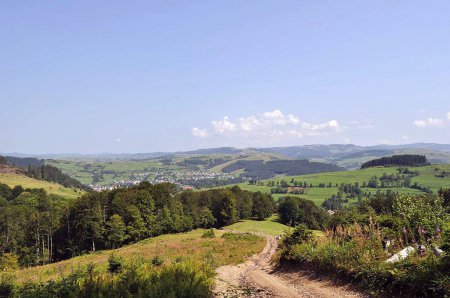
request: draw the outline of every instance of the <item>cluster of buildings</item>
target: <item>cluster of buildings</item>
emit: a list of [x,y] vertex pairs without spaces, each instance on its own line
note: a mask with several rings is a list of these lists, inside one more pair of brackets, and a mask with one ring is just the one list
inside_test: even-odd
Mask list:
[[116,188],[133,186],[145,181],[147,181],[152,184],[156,184],[166,182],[174,183],[185,189],[191,189],[190,184],[198,181],[215,180],[226,180],[236,178],[232,174],[219,172],[199,171],[166,171],[147,172],[138,174],[139,175],[134,174],[130,179],[124,180],[115,180],[112,184],[106,185],[100,185],[96,184],[90,186],[94,191],[111,190]]

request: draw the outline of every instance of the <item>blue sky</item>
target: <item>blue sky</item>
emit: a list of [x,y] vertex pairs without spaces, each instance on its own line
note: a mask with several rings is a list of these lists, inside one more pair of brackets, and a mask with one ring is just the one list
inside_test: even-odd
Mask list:
[[363,145],[386,143],[437,142],[450,144],[450,1],[258,1],[0,1],[0,152],[53,153],[143,152],[180,150],[220,146],[280,146],[322,143],[353,143]]

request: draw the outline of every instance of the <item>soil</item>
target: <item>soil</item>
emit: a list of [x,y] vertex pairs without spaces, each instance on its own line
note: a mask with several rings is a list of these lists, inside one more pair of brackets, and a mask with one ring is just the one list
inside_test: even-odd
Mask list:
[[220,267],[216,270],[217,274],[214,293],[216,297],[323,297],[365,297],[367,296],[356,291],[349,285],[344,285],[328,280],[315,277],[312,273],[305,270],[285,270],[275,267],[271,262],[272,258],[276,251],[278,242],[274,236],[267,236],[267,243],[262,252],[253,256],[244,263],[233,266],[224,266]]

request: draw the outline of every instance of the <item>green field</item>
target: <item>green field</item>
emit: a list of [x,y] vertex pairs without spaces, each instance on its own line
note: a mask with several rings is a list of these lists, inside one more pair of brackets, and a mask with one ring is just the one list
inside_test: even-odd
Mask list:
[[20,185],[24,188],[43,188],[49,194],[53,194],[61,196],[70,199],[76,198],[85,192],[81,190],[75,190],[71,188],[66,188],[58,184],[45,181],[41,180],[37,180],[23,175],[18,174],[2,173],[0,176],[0,183],[6,184],[11,188],[15,186]]
[[[298,195],[290,194],[288,195],[300,197],[314,201],[319,206],[325,199],[330,198],[333,194],[337,194],[338,190],[335,184],[353,184],[357,181],[361,186],[364,182],[368,182],[372,176],[382,177],[383,173],[390,174],[394,174],[398,173],[397,168],[393,167],[377,167],[359,170],[336,172],[331,172],[297,176],[287,176],[261,181],[262,185],[251,185],[247,183],[236,184],[243,189],[250,191],[260,191],[264,193],[270,193],[272,187],[266,185],[268,181],[279,181],[284,180],[289,183],[292,179],[303,182],[304,180],[308,185],[313,184],[314,188],[309,188],[305,194]],[[441,188],[450,188],[450,176],[443,178],[436,177],[436,175],[443,171],[450,172],[450,165],[438,164],[422,167],[409,167],[410,170],[419,172],[418,176],[412,178],[412,183],[416,182],[421,185],[429,187],[435,193]],[[420,190],[402,187],[396,188],[363,188],[363,190],[372,192],[372,194],[376,193],[377,189],[384,191],[390,189],[395,192],[406,194],[417,194],[422,193]],[[328,186],[330,182],[333,186],[321,188],[317,187],[319,183],[323,183]],[[287,194],[272,194],[275,200]]]
[[232,239],[224,239],[221,236],[225,231],[215,230],[216,238],[203,238],[202,236],[205,230],[199,229],[190,232],[177,234],[164,235],[144,240],[118,249],[101,251],[77,257],[52,264],[24,269],[13,272],[17,281],[20,283],[33,281],[34,282],[40,282],[50,280],[55,280],[67,275],[75,270],[84,268],[89,264],[95,264],[98,269],[106,272],[107,266],[107,260],[111,254],[121,257],[129,261],[136,259],[150,260],[156,256],[163,259],[164,263],[168,264],[180,259],[190,260],[201,263],[207,263],[215,267],[232,264],[237,264],[242,262],[252,255],[261,251],[265,245],[266,241],[263,237],[259,237],[255,236]]
[[282,235],[286,230],[289,230],[289,227],[285,225],[278,222],[278,217],[274,215],[266,220],[262,221],[246,220],[242,220],[232,225],[226,227],[227,230],[231,230],[240,232],[257,233],[274,236],[278,235]]

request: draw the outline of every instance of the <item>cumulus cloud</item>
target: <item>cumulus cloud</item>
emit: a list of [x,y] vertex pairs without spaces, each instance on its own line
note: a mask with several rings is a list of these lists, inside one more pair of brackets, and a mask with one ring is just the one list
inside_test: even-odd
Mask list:
[[[242,117],[235,119],[231,119],[226,116],[221,120],[217,120],[211,121],[212,129],[214,131],[213,135],[219,136],[256,137],[262,138],[269,137],[300,138],[306,136],[329,135],[329,134],[341,132],[343,129],[337,120],[331,120],[320,123],[313,123],[302,121],[298,116],[291,114],[284,114],[281,110],[277,109],[272,111],[266,112],[259,114]],[[210,136],[205,131],[195,128],[192,131],[193,136],[202,137]]]
[[430,127],[443,127],[445,124],[445,120],[436,118],[431,118],[430,116],[430,118],[423,120],[415,120],[414,123],[417,127],[421,128]]
[[211,121],[212,124],[216,133],[220,133],[231,132],[235,130],[236,128],[236,124],[229,121],[229,120],[228,116],[225,116],[223,120],[213,121]]
[[192,130],[192,135],[196,137],[203,138],[207,137],[208,136],[207,131],[206,129],[202,129],[195,127]]
[[440,118],[434,118],[430,117],[426,119],[417,120],[413,121],[414,125],[415,125],[420,128],[433,127],[440,127],[438,128],[444,127],[450,124],[450,112],[448,112],[445,116],[445,118],[444,119]]

